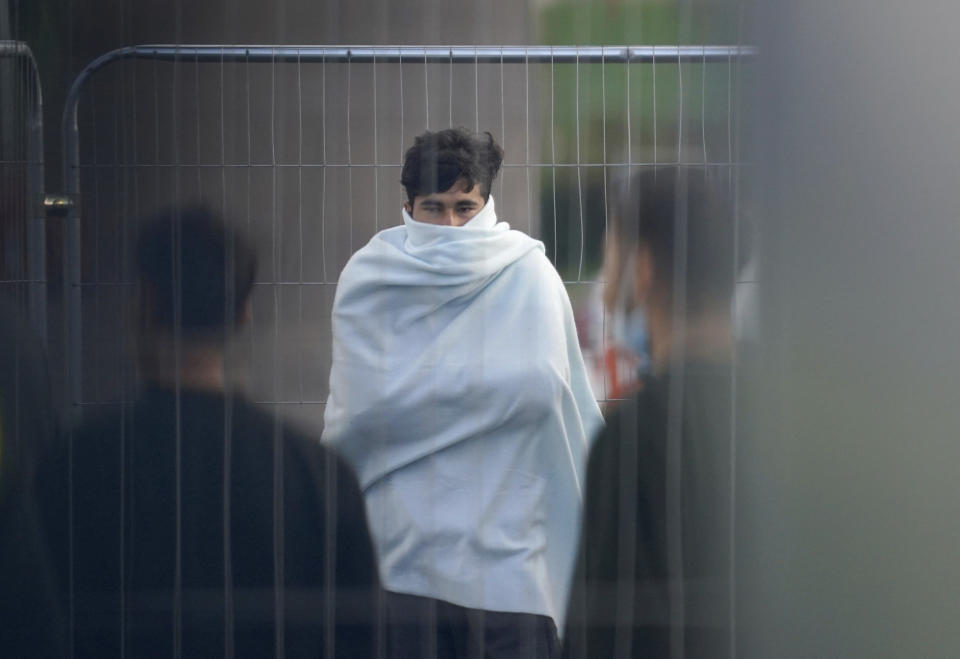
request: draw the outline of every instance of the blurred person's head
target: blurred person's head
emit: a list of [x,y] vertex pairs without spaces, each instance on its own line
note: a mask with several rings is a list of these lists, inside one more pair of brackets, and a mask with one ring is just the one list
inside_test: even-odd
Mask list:
[[[179,371],[181,382],[187,386],[207,387],[221,384],[224,348],[231,337],[249,318],[249,301],[256,270],[256,253],[244,235],[203,206],[165,209],[140,225],[135,252],[138,297],[137,308],[137,338],[139,366],[146,379],[167,381]],[[172,358],[178,350],[180,354],[179,364]]]
[[416,221],[434,224],[462,226],[483,208],[489,197],[493,180],[499,171],[503,158],[503,152],[490,133],[474,133],[462,128],[452,128],[434,132],[426,132],[416,138],[414,144],[406,152],[400,179],[408,197],[404,207]]
[[611,214],[605,264],[608,277],[607,303],[609,307],[619,302],[642,310],[647,319],[652,367],[656,372],[664,369],[674,343],[682,339],[684,352],[692,358],[725,359],[730,356],[730,308],[734,284],[734,224],[731,206],[712,182],[710,172],[704,167],[671,166],[645,169],[622,183]]

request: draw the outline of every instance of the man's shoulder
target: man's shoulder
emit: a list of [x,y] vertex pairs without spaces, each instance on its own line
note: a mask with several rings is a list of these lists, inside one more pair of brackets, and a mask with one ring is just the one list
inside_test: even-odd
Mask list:
[[[522,276],[523,280],[535,285],[541,285],[553,287],[562,286],[562,280],[558,272],[543,250],[538,248],[532,248],[507,267],[513,274]],[[532,238],[520,232],[526,239],[536,242]]]

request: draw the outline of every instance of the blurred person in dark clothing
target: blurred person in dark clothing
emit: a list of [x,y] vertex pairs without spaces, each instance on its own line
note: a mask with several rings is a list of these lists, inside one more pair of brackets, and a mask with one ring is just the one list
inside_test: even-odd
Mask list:
[[705,168],[647,168],[626,182],[615,210],[610,238],[623,259],[632,258],[633,295],[647,318],[651,365],[638,393],[610,414],[589,458],[581,542],[568,613],[564,653],[570,658],[629,657],[724,657],[729,651],[731,512],[731,372],[733,348],[730,314],[734,274],[734,226],[730,206],[718,197]]
[[248,318],[256,255],[245,238],[202,207],[163,212],[141,226],[135,256],[137,280],[137,356],[143,387],[133,402],[80,426],[68,451],[59,452],[38,477],[50,547],[55,551],[61,595],[70,616],[74,657],[159,656],[213,657],[220,656],[268,657],[284,652],[287,657],[375,657],[374,617],[379,596],[379,581],[362,498],[354,475],[337,456],[229,389],[224,375],[226,343]]
[[57,436],[44,349],[34,330],[21,321],[18,306],[8,299],[0,299],[0,657],[32,657],[53,655],[63,651],[62,621],[57,610],[48,555],[42,543],[34,490],[34,476],[39,458],[49,451]]

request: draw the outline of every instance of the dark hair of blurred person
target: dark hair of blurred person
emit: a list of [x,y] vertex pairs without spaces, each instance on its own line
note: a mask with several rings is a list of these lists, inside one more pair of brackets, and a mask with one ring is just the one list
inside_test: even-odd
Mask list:
[[73,657],[155,656],[274,656],[283,645],[287,656],[370,656],[377,637],[371,632],[379,583],[362,497],[352,472],[333,454],[308,437],[261,410],[225,384],[224,359],[228,338],[245,323],[255,270],[255,252],[246,238],[203,207],[167,210],[141,224],[135,253],[137,286],[137,353],[144,386],[132,404],[120,406],[84,423],[76,433],[71,454],[61,454],[46,467],[40,484],[50,545],[57,552],[61,595],[70,611]]
[[167,212],[144,224],[140,231],[135,252],[137,283],[137,358],[141,376],[151,381],[174,385],[177,378],[188,388],[223,388],[225,347],[231,336],[249,319],[249,301],[256,270],[256,254],[245,236],[229,228],[202,206]]
[[565,646],[566,657],[726,657],[729,641],[730,454],[732,345],[730,312],[734,275],[734,226],[731,206],[721,197],[709,170],[691,167],[647,168],[623,183],[611,216],[608,256],[632,265],[622,275],[630,278],[636,304],[642,307],[648,321],[651,367],[638,392],[609,415],[606,426],[593,446],[588,467],[581,544],[568,613]]

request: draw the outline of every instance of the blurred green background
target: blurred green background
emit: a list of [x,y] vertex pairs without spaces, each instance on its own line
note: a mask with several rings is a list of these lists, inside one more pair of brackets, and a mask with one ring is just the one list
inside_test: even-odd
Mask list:
[[[629,166],[674,163],[731,163],[734,157],[737,63],[728,61],[716,63],[652,64],[568,64],[546,67],[546,88],[552,86],[552,107],[545,107],[540,162],[556,164],[544,170],[539,191],[542,234],[548,250],[565,280],[585,278],[599,268],[606,220],[606,192],[628,173]],[[561,2],[542,6],[536,14],[537,41],[545,45],[738,45],[740,17],[729,5],[649,0],[604,0],[592,2]]]

